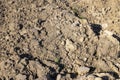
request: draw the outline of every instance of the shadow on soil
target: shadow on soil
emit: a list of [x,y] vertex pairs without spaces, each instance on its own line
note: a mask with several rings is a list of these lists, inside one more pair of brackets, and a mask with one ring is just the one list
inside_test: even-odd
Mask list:
[[91,24],[91,28],[96,35],[99,36],[100,34],[101,29],[102,31],[102,26],[98,24]]
[[116,36],[118,35],[113,34],[112,36],[118,40],[120,43],[120,37]]

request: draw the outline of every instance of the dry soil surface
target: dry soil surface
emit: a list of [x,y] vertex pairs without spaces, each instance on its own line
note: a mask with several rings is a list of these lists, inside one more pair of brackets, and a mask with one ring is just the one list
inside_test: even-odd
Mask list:
[[120,0],[0,0],[0,80],[119,80],[120,78]]

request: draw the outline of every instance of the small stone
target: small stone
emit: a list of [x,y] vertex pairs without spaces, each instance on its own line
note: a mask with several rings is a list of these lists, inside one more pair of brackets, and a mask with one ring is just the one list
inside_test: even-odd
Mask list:
[[101,78],[105,76],[109,78],[109,80],[115,80],[115,78],[111,75],[108,73],[97,73],[96,76],[99,76],[97,77]]
[[110,69],[108,65],[107,65],[105,61],[100,59],[99,61],[99,59],[97,60],[96,60],[93,62],[94,66],[103,71],[106,71]]
[[16,25],[14,23],[10,23],[9,26],[9,30],[14,31],[15,30],[14,26]]
[[89,80],[95,80],[95,76],[91,75],[88,75],[87,78]]
[[75,21],[72,25],[72,27],[79,27],[80,25],[79,21]]
[[25,58],[21,60],[21,64],[27,65],[26,59]]
[[56,80],[60,80],[61,79],[61,75],[59,74],[58,73],[57,78]]
[[35,66],[36,64],[37,74],[39,78],[45,77],[44,76],[44,72],[42,66],[42,65],[37,62],[34,63],[36,63]]
[[79,41],[82,42],[84,41],[84,37],[80,37]]
[[82,59],[85,61],[87,61],[87,58]]
[[16,76],[16,80],[27,80],[26,77],[27,79],[26,75],[19,74]]
[[88,78],[84,75],[82,76],[78,75],[76,79],[73,80],[89,80],[91,79],[86,79]]
[[61,41],[61,45],[65,45],[65,41]]
[[46,0],[51,4],[53,1],[54,0]]
[[80,20],[81,24],[85,25],[89,24],[88,23],[87,19],[82,19]]
[[38,46],[39,44],[38,40],[34,39],[31,40],[31,45],[34,46]]
[[71,52],[76,50],[76,47],[71,40],[67,39],[66,42],[66,46],[65,44],[66,50]]
[[22,29],[24,30],[20,31],[20,34],[23,35],[28,32],[27,31],[26,29]]
[[97,77],[93,80],[102,80],[102,78]]
[[105,35],[112,36],[114,34],[110,31],[106,30],[104,32]]
[[105,29],[109,26],[108,25],[107,23],[103,23],[102,26],[103,29]]
[[90,70],[90,68],[84,66],[82,67],[78,67],[77,72],[79,73],[77,74],[83,75],[89,72]]
[[6,36],[5,39],[8,40],[9,38],[9,36]]
[[58,30],[56,31],[57,35],[60,35],[62,33],[60,32],[62,31]]

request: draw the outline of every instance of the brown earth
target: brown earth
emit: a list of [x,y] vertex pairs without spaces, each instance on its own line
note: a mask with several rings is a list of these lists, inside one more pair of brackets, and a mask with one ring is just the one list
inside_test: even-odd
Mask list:
[[120,0],[0,0],[0,80],[119,80],[120,78]]

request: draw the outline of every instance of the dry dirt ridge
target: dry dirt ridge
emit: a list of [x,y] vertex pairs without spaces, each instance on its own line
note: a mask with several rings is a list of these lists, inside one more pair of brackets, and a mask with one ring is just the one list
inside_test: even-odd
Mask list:
[[120,0],[0,0],[0,80],[120,80]]

